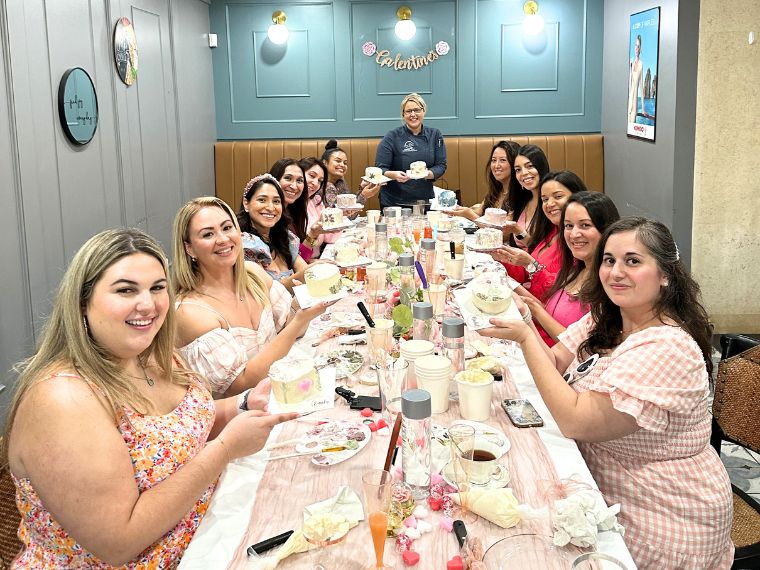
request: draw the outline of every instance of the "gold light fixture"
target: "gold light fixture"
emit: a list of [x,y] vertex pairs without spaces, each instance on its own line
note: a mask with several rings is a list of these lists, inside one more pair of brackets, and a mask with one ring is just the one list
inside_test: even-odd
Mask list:
[[412,14],[412,10],[407,6],[400,6],[396,13],[398,20],[395,26],[395,33],[398,38],[405,41],[411,39],[416,33],[416,26],[411,18]]
[[523,10],[526,15],[523,24],[524,32],[528,35],[536,35],[543,31],[544,25],[544,18],[538,14],[539,6],[535,0],[529,0],[523,5]]
[[287,42],[289,34],[287,27],[285,26],[286,16],[285,11],[278,10],[272,13],[272,23],[268,30],[268,37],[271,42],[277,45],[281,45]]

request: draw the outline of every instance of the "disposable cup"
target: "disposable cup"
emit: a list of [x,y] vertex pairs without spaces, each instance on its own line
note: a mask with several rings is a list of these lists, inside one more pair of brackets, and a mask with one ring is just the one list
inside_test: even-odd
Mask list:
[[490,381],[477,384],[457,379],[459,398],[460,414],[463,419],[474,421],[485,421],[489,419],[490,415],[493,386],[493,378],[491,377]]
[[464,254],[456,254],[455,259],[451,259],[450,252],[446,255],[444,255],[444,266],[447,277],[451,279],[461,280],[463,276],[464,264]]
[[431,401],[432,413],[442,413],[447,411],[449,406],[449,382],[451,371],[451,360],[442,356],[428,355],[416,359],[414,363],[417,379],[418,387],[428,391],[431,395]]
[[409,364],[409,370],[407,378],[407,384],[409,388],[418,388],[415,366],[413,362],[418,358],[433,354],[435,346],[432,342],[423,340],[412,340],[400,344],[400,354]]

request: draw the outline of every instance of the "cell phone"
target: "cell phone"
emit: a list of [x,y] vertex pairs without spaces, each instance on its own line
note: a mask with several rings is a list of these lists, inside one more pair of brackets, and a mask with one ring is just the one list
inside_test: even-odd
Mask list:
[[544,425],[543,420],[530,402],[526,399],[504,399],[501,404],[503,408],[513,425],[517,427],[539,427]]

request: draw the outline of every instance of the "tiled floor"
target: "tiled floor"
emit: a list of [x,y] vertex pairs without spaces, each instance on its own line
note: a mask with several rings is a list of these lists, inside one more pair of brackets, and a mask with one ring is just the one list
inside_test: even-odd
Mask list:
[[749,494],[760,503],[760,454],[749,451],[740,446],[723,442],[722,448],[721,458],[727,470],[732,483]]

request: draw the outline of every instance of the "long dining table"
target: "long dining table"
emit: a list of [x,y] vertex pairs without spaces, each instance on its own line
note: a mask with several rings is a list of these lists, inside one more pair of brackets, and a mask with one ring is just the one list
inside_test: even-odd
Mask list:
[[[263,461],[268,454],[283,454],[283,449],[262,452],[231,462],[222,474],[208,510],[180,564],[179,569],[244,569],[248,566],[247,546],[301,526],[304,507],[332,497],[343,484],[349,486],[361,497],[363,471],[382,468],[391,437],[375,431],[366,447],[347,461],[329,467],[312,464],[310,454],[272,461]],[[519,502],[535,508],[552,507],[560,489],[598,488],[574,441],[564,437],[540,396],[518,347],[514,344],[502,360],[503,380],[495,383],[489,419],[485,423],[504,433],[512,446],[502,460],[509,469],[511,479],[508,485]],[[279,563],[278,568],[296,568],[309,570],[316,568],[350,570],[374,567],[374,551],[366,519],[350,530],[342,542],[291,556]],[[427,519],[434,529],[415,541],[413,547],[420,555],[419,569],[445,569],[448,561],[460,551],[454,534],[439,528],[440,513],[432,512]],[[522,521],[512,528],[504,529],[482,518],[467,524],[469,535],[479,537],[486,548],[502,538],[528,533],[538,534],[551,540],[552,526],[549,515]],[[346,419],[361,422],[360,414],[339,397],[333,408],[279,425],[271,433],[268,444],[295,439],[305,434],[318,419]],[[377,386],[366,386],[355,380],[367,372],[366,345],[340,347],[335,337],[313,346],[324,333],[323,323],[315,323],[292,349],[316,356],[341,348],[348,348],[365,354],[364,368],[355,374],[349,388],[360,394],[377,394]],[[539,428],[517,428],[511,424],[499,403],[504,398],[528,398],[543,418],[545,424]],[[550,569],[570,569],[568,560],[584,551],[570,545],[556,551],[538,552],[515,567]],[[616,557],[630,570],[636,567],[620,535],[614,532],[601,532],[598,537],[597,551]],[[460,418],[458,403],[452,400],[447,412],[432,415],[432,423],[447,426]],[[341,300],[331,308],[332,312],[357,312],[356,303],[363,298],[361,292]],[[406,567],[391,538],[386,540],[385,561],[398,569]],[[466,334],[467,341],[478,339],[494,342],[468,330]],[[456,310],[447,304],[447,311]]]

